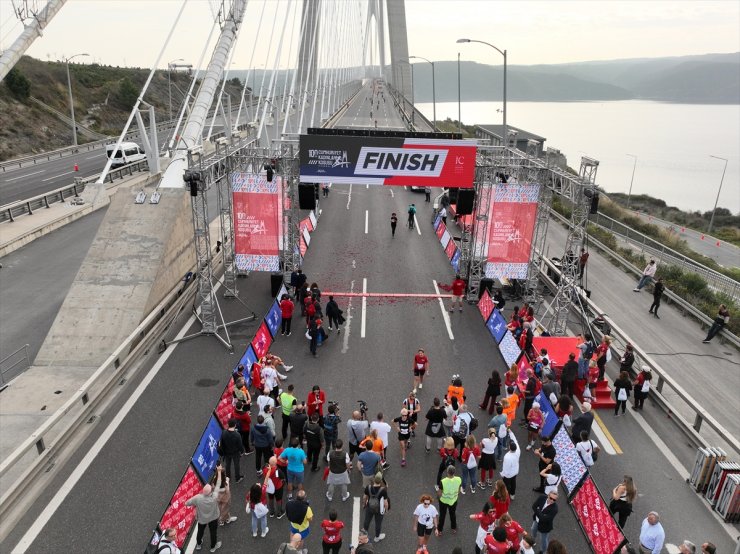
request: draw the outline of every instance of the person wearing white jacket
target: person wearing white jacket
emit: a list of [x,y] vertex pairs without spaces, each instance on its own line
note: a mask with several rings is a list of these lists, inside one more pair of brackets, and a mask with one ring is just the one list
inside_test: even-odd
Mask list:
[[655,275],[657,267],[655,260],[651,259],[643,271],[642,275],[635,289],[632,290],[635,292],[640,292],[643,287],[647,285],[654,280]]
[[511,431],[508,432],[509,442],[509,451],[504,455],[501,473],[502,479],[513,501],[515,497],[516,487],[516,478],[519,472],[519,460],[521,452],[515,436]]

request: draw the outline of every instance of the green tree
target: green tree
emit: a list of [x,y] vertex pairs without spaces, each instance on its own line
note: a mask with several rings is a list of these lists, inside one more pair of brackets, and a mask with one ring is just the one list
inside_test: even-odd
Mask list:
[[30,96],[30,83],[26,76],[17,69],[13,67],[6,76],[4,80],[8,88],[15,97],[22,101],[27,100]]
[[120,82],[118,94],[118,99],[120,106],[128,110],[130,110],[134,105],[138,97],[138,90],[128,77],[124,77]]

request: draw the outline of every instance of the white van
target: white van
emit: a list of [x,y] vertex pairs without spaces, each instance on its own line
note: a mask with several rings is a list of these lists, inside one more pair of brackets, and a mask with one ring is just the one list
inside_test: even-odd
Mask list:
[[[138,144],[131,142],[122,142],[118,150],[113,158],[112,167],[116,167],[141,161],[146,159],[145,153]],[[115,149],[115,144],[106,145],[106,156],[110,159]]]

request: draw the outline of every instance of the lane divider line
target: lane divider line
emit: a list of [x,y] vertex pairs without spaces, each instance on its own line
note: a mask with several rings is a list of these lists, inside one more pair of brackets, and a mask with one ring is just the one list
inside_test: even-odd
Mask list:
[[366,319],[367,297],[367,278],[363,278],[363,293],[362,298],[361,321],[361,338],[365,338],[366,334]]
[[348,195],[348,200],[346,205],[346,209],[349,210],[350,202],[351,202],[352,188],[352,184],[350,183]]
[[360,529],[360,497],[353,497],[352,522],[352,529],[351,540],[350,544],[354,545],[358,544],[359,533]]
[[439,289],[436,280],[432,280],[435,291],[438,298],[440,307],[441,308],[443,320],[445,324],[450,340],[454,340],[454,336],[451,328],[451,324],[450,320],[449,315],[442,299],[442,295],[439,293]]
[[45,172],[45,170],[40,170],[35,172],[34,172],[23,175],[16,177],[5,179],[5,182],[10,182],[28,177],[39,174]]
[[421,236],[422,232],[421,234],[420,226],[419,226],[416,214],[414,214],[414,222],[415,228],[419,236]]
[[365,223],[364,230],[365,234],[368,234],[368,210],[365,210]]

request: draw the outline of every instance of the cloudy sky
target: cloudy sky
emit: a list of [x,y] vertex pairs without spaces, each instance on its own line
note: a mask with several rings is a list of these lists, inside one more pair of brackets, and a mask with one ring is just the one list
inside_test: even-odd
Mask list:
[[[463,59],[499,64],[501,56],[482,45],[456,45],[456,39],[462,37],[484,40],[508,51],[510,64],[540,64],[624,58],[669,56],[740,51],[740,3],[735,0],[680,0],[580,1],[406,0],[409,53],[434,60],[455,59],[459,50]],[[57,59],[82,52],[89,53],[94,61],[107,64],[152,67],[182,4],[182,0],[69,0],[27,53],[41,59]],[[291,0],[249,0],[244,28],[231,67],[244,68],[265,64],[272,22],[277,19],[274,37],[282,32],[283,22],[287,20],[281,65],[285,67],[295,56],[288,53],[293,10],[288,11]],[[163,68],[171,59],[182,58],[193,64],[199,59],[211,27],[212,15],[220,2],[213,0],[189,0],[159,65]],[[13,5],[24,5],[24,0],[0,0],[0,47],[7,48],[22,30],[14,15]],[[352,5],[356,0],[330,0],[336,10]],[[46,0],[26,0],[29,5],[43,6]],[[265,9],[259,37],[257,28],[264,4]],[[300,5],[300,0],[292,0],[293,7]]]

